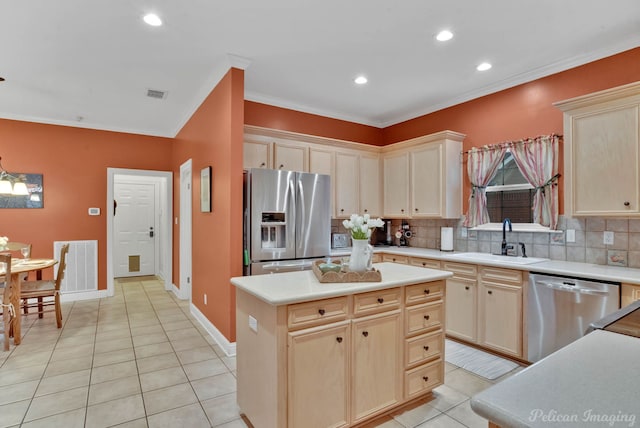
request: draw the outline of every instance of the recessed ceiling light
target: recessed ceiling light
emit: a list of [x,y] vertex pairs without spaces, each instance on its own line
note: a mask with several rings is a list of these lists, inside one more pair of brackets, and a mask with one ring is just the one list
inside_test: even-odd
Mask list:
[[436,39],[439,41],[447,41],[453,38],[453,34],[451,31],[447,30],[442,30],[444,31],[440,31],[436,36]]
[[488,70],[492,68],[492,66],[491,64],[487,62],[484,62],[480,64],[475,68],[479,71],[484,71]]
[[364,76],[361,75],[361,76],[356,77],[354,80],[355,83],[361,85],[366,84],[368,81],[368,79]]
[[148,25],[155,26],[161,26],[162,24],[162,20],[155,14],[151,13],[144,16],[143,19]]

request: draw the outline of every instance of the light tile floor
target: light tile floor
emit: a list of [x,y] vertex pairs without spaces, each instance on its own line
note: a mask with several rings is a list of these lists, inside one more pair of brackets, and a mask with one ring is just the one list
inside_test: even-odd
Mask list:
[[[188,302],[179,300],[153,277],[117,280],[115,297],[63,304],[63,328],[58,330],[52,313],[39,320],[37,316],[22,317],[23,343],[7,352],[0,352],[0,427],[50,428],[99,427],[217,427],[236,428],[249,426],[241,417],[236,402],[235,358],[226,356],[189,312]],[[469,397],[493,384],[456,366],[447,365],[445,384],[434,391],[434,397],[369,425],[389,428],[426,427],[486,427],[488,423],[469,408]]]

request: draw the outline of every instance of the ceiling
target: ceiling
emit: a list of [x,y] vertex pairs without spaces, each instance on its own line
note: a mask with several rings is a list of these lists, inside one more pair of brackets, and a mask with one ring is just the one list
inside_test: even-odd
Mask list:
[[[466,0],[261,0],[146,0],[142,1],[32,0],[0,0],[2,11],[0,15],[0,76],[7,80],[0,83],[0,117],[21,120],[170,137],[174,137],[231,65],[245,70],[245,99],[380,127],[384,127],[569,68],[640,46],[640,0],[494,0],[488,1]],[[151,28],[141,20],[147,12],[158,13],[165,25]],[[438,43],[433,36],[442,29],[451,29],[454,39]],[[147,97],[148,89],[167,91],[164,100]],[[494,68],[481,73],[474,68],[482,61],[492,62]],[[359,73],[367,76],[370,83],[358,86],[352,81]]]

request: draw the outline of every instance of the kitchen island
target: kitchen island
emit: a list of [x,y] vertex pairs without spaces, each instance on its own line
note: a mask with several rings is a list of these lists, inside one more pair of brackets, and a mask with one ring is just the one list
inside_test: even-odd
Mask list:
[[391,263],[373,264],[381,272],[382,282],[334,283],[320,283],[313,272],[309,271],[232,278],[231,283],[236,286],[237,399],[241,411],[256,428],[347,427],[358,425],[429,394],[431,390],[444,382],[444,314],[445,280],[453,275],[449,272]]

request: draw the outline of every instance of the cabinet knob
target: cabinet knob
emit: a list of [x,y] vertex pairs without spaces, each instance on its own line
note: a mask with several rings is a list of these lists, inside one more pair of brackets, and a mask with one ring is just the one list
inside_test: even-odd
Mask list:
[[364,212],[366,213],[369,211],[366,209],[364,209]]
[[260,167],[265,167],[266,166],[265,162],[262,162],[260,165]]
[[430,294],[430,289],[425,289],[424,292],[424,294],[428,294],[426,295]]
[[379,298],[377,299],[378,303],[382,304],[384,301],[384,299],[383,298]]
[[279,169],[283,169],[284,167],[284,165],[282,164],[280,164]]
[[319,309],[318,312],[321,316],[325,314],[325,310],[323,309]]
[[465,290],[469,290],[471,288],[469,286],[465,286]]
[[430,315],[424,315],[424,319],[427,320],[431,319],[430,318]]
[[426,352],[427,351],[429,350],[429,346],[423,346],[423,348]]
[[369,334],[368,331],[363,331],[362,334],[364,337],[368,337]]
[[630,207],[630,202],[629,201],[625,201],[624,204],[624,206],[628,207],[629,205]]
[[425,267],[426,267],[426,262],[422,262],[422,266]]
[[492,292],[491,290],[490,290],[488,290],[488,294],[490,294],[491,296]]
[[340,343],[343,341],[343,338],[338,336],[336,339],[337,342]]
[[343,213],[344,211],[344,209],[340,209],[340,212]]
[[429,379],[429,377],[427,376],[423,376],[423,379],[426,383]]
[[404,209],[399,210],[403,213],[404,213]]
[[415,212],[418,212],[419,211],[418,208],[415,208]]

